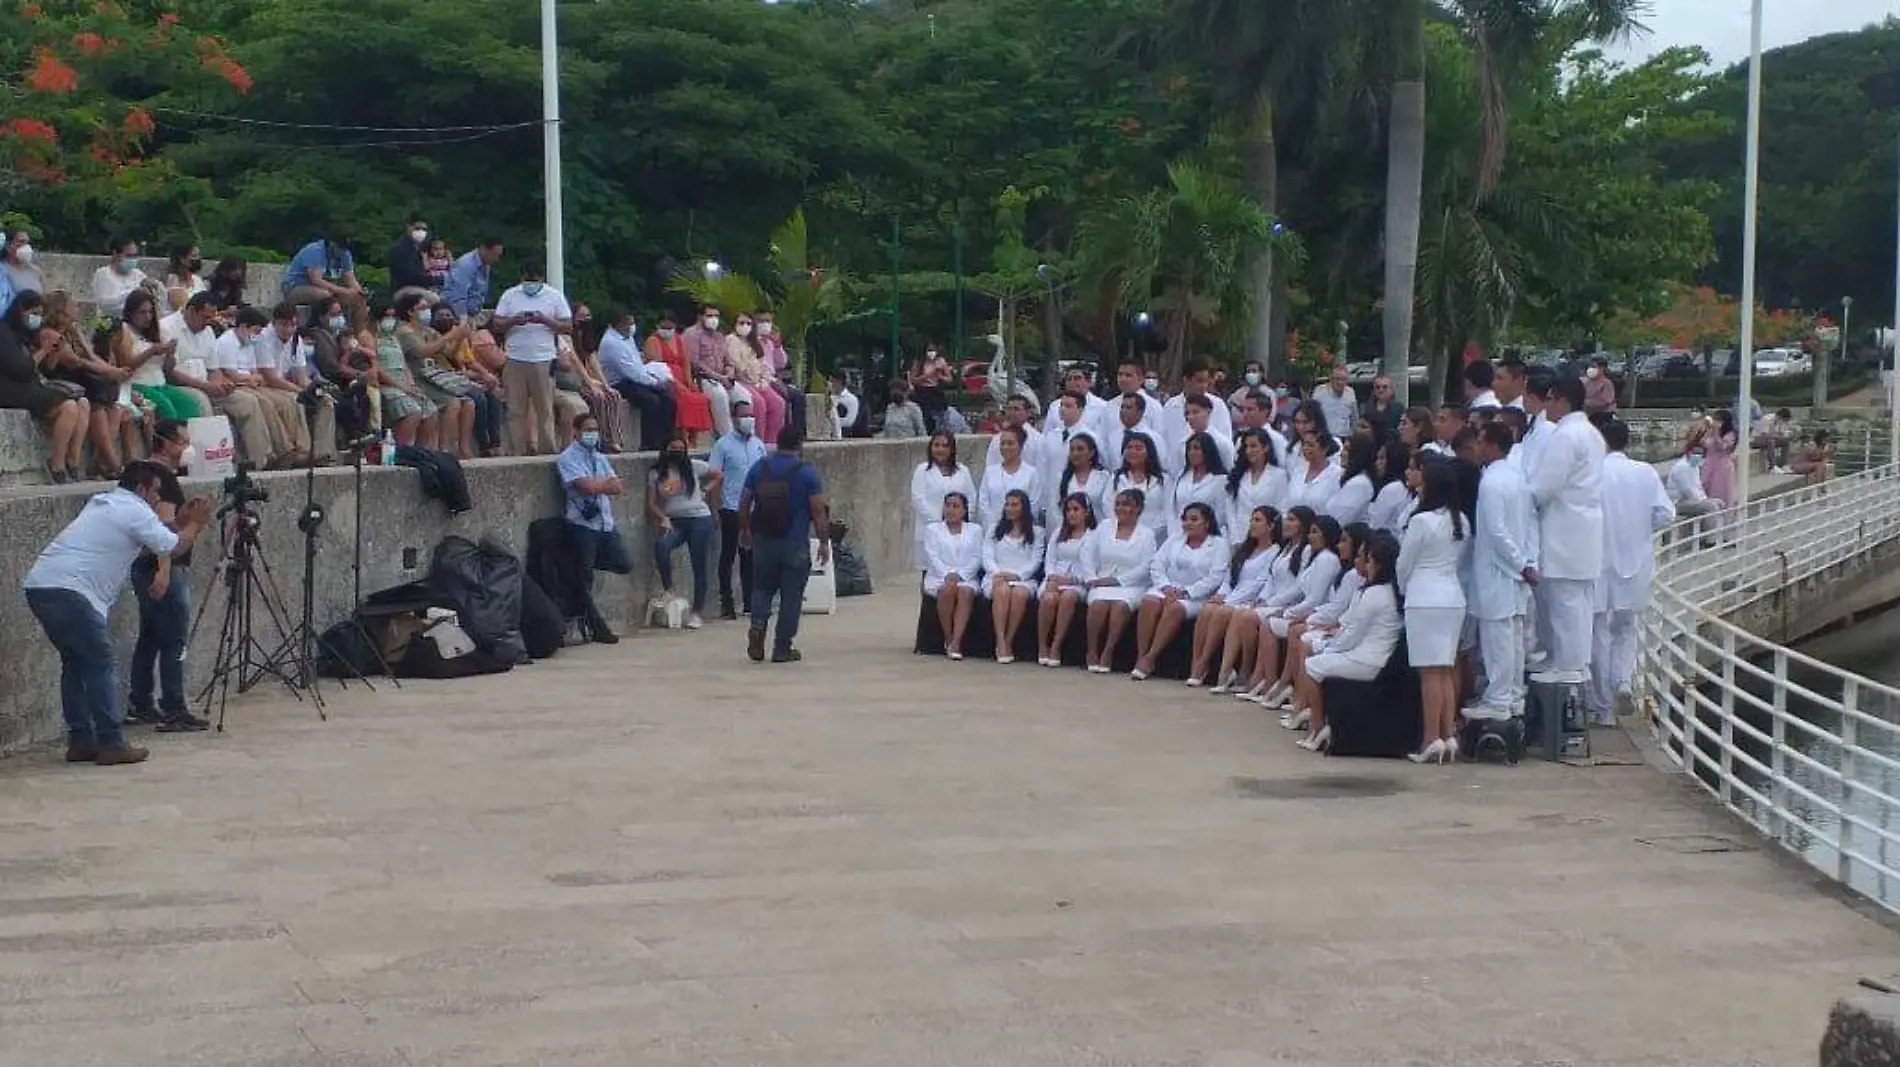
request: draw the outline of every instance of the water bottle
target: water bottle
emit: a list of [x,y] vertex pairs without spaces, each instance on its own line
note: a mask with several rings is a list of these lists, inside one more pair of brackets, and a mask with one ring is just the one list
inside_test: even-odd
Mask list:
[[385,467],[393,467],[396,463],[396,445],[392,431],[385,429],[379,451],[380,464]]

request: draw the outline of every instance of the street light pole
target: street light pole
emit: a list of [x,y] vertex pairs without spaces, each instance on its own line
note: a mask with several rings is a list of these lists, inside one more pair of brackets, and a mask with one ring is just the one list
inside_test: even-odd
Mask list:
[[[1896,238],[1895,321],[1893,336],[1894,350],[1893,370],[1889,376],[1889,419],[1890,463],[1900,465],[1900,226],[1897,226]],[[1900,204],[1900,184],[1896,185],[1896,202]]]
[[1736,485],[1736,507],[1745,507],[1749,498],[1752,427],[1751,417],[1754,332],[1753,314],[1756,300],[1760,137],[1762,97],[1762,36],[1763,0],[1751,0],[1751,54],[1748,83],[1743,231],[1740,345],[1740,379],[1736,418],[1738,426]]
[[559,86],[559,66],[557,40],[556,0],[541,0],[541,24],[544,144],[544,190],[546,249],[545,280],[558,291],[565,289]]

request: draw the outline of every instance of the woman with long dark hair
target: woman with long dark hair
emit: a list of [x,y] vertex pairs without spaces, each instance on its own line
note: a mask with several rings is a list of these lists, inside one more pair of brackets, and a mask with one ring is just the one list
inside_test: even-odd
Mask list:
[[1295,505],[1281,519],[1280,550],[1271,566],[1267,582],[1250,613],[1254,620],[1252,625],[1241,624],[1241,631],[1236,636],[1241,643],[1241,654],[1254,665],[1245,686],[1232,686],[1236,696],[1259,704],[1279,673],[1280,665],[1276,656],[1263,654],[1270,651],[1268,641],[1262,635],[1270,635],[1269,618],[1302,599],[1302,574],[1312,564],[1314,552],[1308,539],[1319,518],[1310,508]]
[[991,605],[996,661],[1000,664],[1014,663],[1013,651],[1016,634],[1030,610],[1043,564],[1033,516],[1030,493],[1022,489],[1009,489],[1005,495],[994,530],[984,543],[982,565],[985,585]]
[[1376,495],[1376,488],[1372,474],[1378,450],[1371,434],[1357,434],[1346,443],[1341,452],[1337,488],[1332,491],[1322,512],[1330,516],[1342,526],[1364,520]]
[[1373,534],[1355,562],[1364,583],[1341,618],[1338,633],[1317,645],[1306,661],[1295,686],[1297,701],[1310,711],[1313,733],[1298,743],[1303,748],[1324,753],[1330,745],[1331,732],[1325,721],[1323,682],[1329,679],[1368,681],[1376,679],[1395,650],[1405,624],[1394,578],[1400,547],[1397,539],[1382,531]]
[[925,544],[926,563],[923,580],[923,594],[934,599],[948,658],[955,661],[963,659],[961,648],[980,582],[984,540],[981,528],[969,521],[969,497],[960,491],[952,491],[945,496],[941,508],[941,520],[928,527]]
[[[1269,609],[1263,612],[1258,647],[1261,660],[1283,666],[1282,650],[1294,623],[1305,619],[1325,603],[1330,596],[1343,564],[1336,551],[1342,528],[1328,515],[1316,515],[1307,526],[1306,545],[1309,555],[1300,570],[1296,587],[1297,599],[1288,600],[1284,595]],[[1285,687],[1276,686],[1265,690],[1259,702],[1266,708],[1282,707],[1290,694]]]
[[1148,587],[1151,566],[1157,547],[1151,530],[1139,521],[1145,504],[1139,490],[1125,490],[1115,497],[1113,522],[1096,529],[1084,547],[1083,569],[1088,576],[1087,669],[1092,673],[1110,673],[1119,637]]
[[1205,505],[1216,518],[1217,524],[1231,502],[1227,494],[1227,469],[1220,451],[1210,433],[1200,432],[1190,435],[1185,444],[1185,467],[1169,488],[1168,533],[1170,537],[1179,536],[1183,529],[1183,517],[1188,506],[1197,503]]
[[1339,468],[1329,447],[1335,445],[1332,440],[1317,432],[1309,431],[1299,438],[1294,460],[1290,464],[1290,479],[1286,499],[1289,508],[1303,506],[1317,513],[1327,511],[1331,497],[1339,486]]
[[937,433],[928,438],[926,458],[914,470],[910,481],[909,496],[914,522],[914,563],[921,571],[925,566],[924,537],[931,523],[940,521],[945,497],[952,492],[962,493],[966,501],[978,499],[975,484],[967,467],[958,461],[956,437],[947,433]]
[[[80,321],[77,301],[65,290],[55,290],[44,295],[42,335],[50,334],[58,340],[52,359],[42,365],[47,378],[68,382],[82,390],[89,407],[89,434],[94,453],[94,472],[99,479],[116,481],[121,471],[120,444],[121,426],[129,412],[118,403],[121,383],[129,377],[129,373],[100,358]],[[123,304],[111,311],[121,312]],[[133,292],[149,292],[138,288]]]
[[[1338,539],[1337,554],[1342,564],[1327,600],[1309,615],[1290,626],[1285,643],[1286,655],[1278,683],[1292,690],[1299,677],[1304,661],[1318,643],[1337,632],[1340,619],[1363,584],[1363,577],[1355,565],[1360,553],[1369,542],[1373,530],[1363,521],[1343,528]],[[1281,725],[1288,729],[1304,729],[1310,721],[1310,710],[1295,703],[1281,719]]]
[[1166,512],[1165,476],[1160,466],[1154,438],[1142,431],[1130,430],[1122,436],[1120,467],[1113,478],[1111,489],[1114,495],[1128,489],[1141,491],[1144,502],[1142,522],[1150,528],[1158,542],[1166,539],[1168,526]]
[[1096,517],[1089,499],[1085,494],[1077,493],[1063,498],[1045,548],[1043,568],[1044,578],[1038,600],[1039,664],[1046,667],[1061,667],[1062,648],[1077,608],[1086,601],[1089,575],[1085,568],[1086,547],[1096,529]]
[[1379,453],[1374,466],[1374,480],[1378,488],[1365,520],[1374,529],[1383,529],[1398,535],[1413,501],[1412,493],[1406,483],[1406,476],[1411,460],[1411,450],[1400,441],[1391,441]]
[[55,484],[83,480],[84,431],[89,415],[87,401],[72,388],[50,386],[41,372],[41,365],[52,358],[54,343],[43,335],[44,318],[42,296],[36,291],[19,292],[0,320],[0,409],[24,410],[44,424],[50,443],[49,475]]
[[685,434],[675,431],[664,445],[648,477],[646,512],[655,532],[654,556],[664,595],[669,599],[675,596],[671,555],[684,544],[688,550],[693,582],[687,629],[699,629],[707,598],[711,572],[711,549],[716,522],[708,498],[717,500],[724,476],[704,461],[690,459]]
[[1704,459],[1699,472],[1704,491],[1710,498],[1721,501],[1724,506],[1731,507],[1736,503],[1737,459],[1736,454],[1739,438],[1733,414],[1727,408],[1716,412],[1701,440],[1704,451]]
[[1153,673],[1160,658],[1183,626],[1197,619],[1208,597],[1218,589],[1225,575],[1228,553],[1214,509],[1204,503],[1188,503],[1181,518],[1181,531],[1158,549],[1151,564],[1149,586],[1140,603],[1137,621],[1137,659],[1130,677],[1135,681],[1144,680]]
[[1405,604],[1404,628],[1410,664],[1420,676],[1424,748],[1412,757],[1415,762],[1441,762],[1455,758],[1457,701],[1455,666],[1466,606],[1460,577],[1461,563],[1471,544],[1469,521],[1461,508],[1458,478],[1452,461],[1434,457],[1422,464],[1423,484],[1417,511],[1407,523],[1395,573]]
[[1224,583],[1207,600],[1195,627],[1193,657],[1188,682],[1191,687],[1203,684],[1212,668],[1215,676],[1214,693],[1229,693],[1241,667],[1239,642],[1231,636],[1241,619],[1257,622],[1252,610],[1266,587],[1279,545],[1279,514],[1268,506],[1257,506],[1249,514],[1244,537],[1229,553]]
[[[1098,517],[1107,516],[1114,494],[1112,490],[1113,473],[1105,468],[1098,441],[1091,431],[1077,429],[1067,440],[1067,463],[1059,474],[1056,486],[1056,499],[1065,501],[1071,494],[1080,493],[1089,498],[1091,509]],[[1045,441],[1051,436],[1045,433]]]
[[1227,487],[1229,523],[1229,540],[1237,545],[1246,543],[1250,536],[1248,525],[1243,519],[1263,507],[1277,511],[1284,506],[1290,477],[1276,459],[1272,440],[1264,429],[1249,429],[1240,432],[1237,459],[1234,469],[1229,472]]

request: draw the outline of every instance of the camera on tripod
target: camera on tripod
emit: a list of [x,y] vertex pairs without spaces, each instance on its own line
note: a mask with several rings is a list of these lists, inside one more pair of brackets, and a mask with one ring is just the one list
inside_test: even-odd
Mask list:
[[226,478],[222,484],[224,500],[217,513],[219,520],[235,511],[253,526],[259,521],[253,505],[270,501],[270,493],[251,478],[252,464],[240,461],[236,467],[236,473]]

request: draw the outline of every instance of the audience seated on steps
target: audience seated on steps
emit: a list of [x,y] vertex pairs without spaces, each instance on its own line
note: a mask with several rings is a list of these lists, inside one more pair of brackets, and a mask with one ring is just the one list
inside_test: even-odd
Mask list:
[[294,389],[285,389],[274,367],[259,368],[260,336],[269,326],[269,318],[256,308],[246,306],[238,310],[233,327],[216,340],[210,365],[211,381],[220,391],[213,397],[216,408],[230,419],[244,459],[264,470],[302,465],[308,457],[309,433],[295,399]]
[[156,297],[164,296],[163,288],[159,281],[149,277],[139,266],[140,247],[138,242],[122,237],[114,238],[108,250],[110,261],[95,270],[92,278],[90,295],[92,304],[110,314],[117,315],[131,293],[141,289],[151,292]]
[[[127,422],[124,409],[119,404],[120,386],[128,374],[94,353],[92,340],[80,324],[77,303],[63,289],[46,294],[40,343],[51,346],[51,355],[42,366],[47,377],[68,383],[80,389],[89,406],[88,433],[93,450],[93,477],[115,481],[122,463],[120,457],[120,427]],[[136,452],[136,428],[130,443]]]
[[0,318],[0,407],[26,411],[46,427],[52,451],[47,473],[56,485],[82,479],[84,432],[88,414],[88,402],[69,385],[55,386],[44,377],[39,366],[51,353],[39,342],[44,322],[43,301],[39,292],[17,293]]

